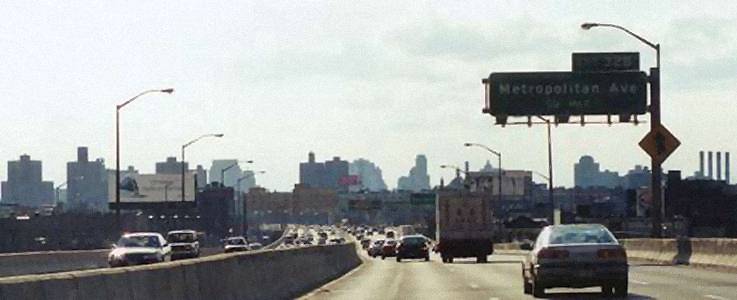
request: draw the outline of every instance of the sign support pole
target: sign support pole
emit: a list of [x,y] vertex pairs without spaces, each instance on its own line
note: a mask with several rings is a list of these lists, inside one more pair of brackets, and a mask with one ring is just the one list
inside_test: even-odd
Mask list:
[[[651,211],[652,221],[652,236],[656,238],[662,237],[663,206],[662,199],[662,170],[661,161],[652,156],[651,161],[652,172],[651,181],[652,200],[653,206]],[[650,69],[651,106],[650,104],[651,122],[651,130],[655,130],[661,126],[660,101],[660,44],[655,45],[656,53],[656,67]]]

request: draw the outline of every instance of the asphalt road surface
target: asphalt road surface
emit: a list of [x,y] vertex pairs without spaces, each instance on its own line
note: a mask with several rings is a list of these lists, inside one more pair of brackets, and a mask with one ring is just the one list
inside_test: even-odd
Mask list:
[[[354,271],[306,295],[303,299],[480,299],[488,300],[499,299],[533,299],[523,293],[520,262],[523,256],[505,255],[491,255],[489,263],[477,264],[474,259],[464,260],[458,258],[454,264],[443,264],[438,255],[432,255],[430,262],[411,260],[398,263],[391,257],[385,260],[368,258],[363,252],[365,263]],[[737,299],[737,274],[713,271],[684,266],[665,266],[631,263],[629,278],[629,299],[710,299],[714,300]],[[590,299],[601,298],[599,287],[583,289],[547,289],[547,297],[553,299]]]

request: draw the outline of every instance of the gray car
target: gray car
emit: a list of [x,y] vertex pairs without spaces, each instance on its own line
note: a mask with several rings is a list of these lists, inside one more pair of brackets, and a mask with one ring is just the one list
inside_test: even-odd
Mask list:
[[545,289],[559,287],[582,288],[596,286],[602,286],[602,294],[623,297],[628,295],[628,268],[626,251],[607,228],[599,224],[575,224],[573,225],[557,225],[544,227],[533,245],[527,244],[522,245],[523,250],[531,250],[523,262],[522,273],[525,293],[538,297],[545,297]]

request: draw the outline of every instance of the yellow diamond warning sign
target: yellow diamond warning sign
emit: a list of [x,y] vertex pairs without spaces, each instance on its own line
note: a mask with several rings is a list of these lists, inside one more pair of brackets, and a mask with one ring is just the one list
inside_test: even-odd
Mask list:
[[639,143],[640,147],[654,160],[659,164],[666,160],[668,156],[674,152],[680,145],[680,141],[673,136],[664,126],[660,125],[651,130]]

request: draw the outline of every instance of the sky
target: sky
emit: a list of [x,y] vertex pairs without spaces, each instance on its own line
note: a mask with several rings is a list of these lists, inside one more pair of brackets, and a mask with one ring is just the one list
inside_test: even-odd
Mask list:
[[[43,162],[44,179],[60,183],[66,180],[66,162],[76,160],[76,146],[89,146],[90,158],[104,157],[108,169],[115,166],[115,106],[147,89],[175,88],[174,94],[147,94],[121,110],[121,165],[133,165],[144,173],[153,173],[155,164],[169,156],[179,156],[181,145],[205,133],[223,133],[225,137],[202,140],[187,148],[187,161],[209,167],[213,159],[255,160],[252,169],[268,171],[256,179],[259,184],[271,190],[289,191],[299,179],[299,165],[311,150],[321,162],[336,156],[349,160],[365,157],[379,166],[390,189],[413,166],[416,153],[426,154],[432,185],[454,174],[438,165],[468,162],[477,170],[492,156],[478,148],[463,148],[463,142],[483,143],[503,154],[503,167],[547,173],[546,131],[544,126],[496,126],[491,116],[483,114],[484,88],[480,81],[492,72],[570,70],[571,52],[640,51],[643,71],[654,65],[655,51],[623,32],[607,28],[579,29],[583,21],[620,24],[661,46],[662,122],[683,144],[664,164],[664,170],[678,169],[689,175],[698,168],[698,150],[733,151],[737,125],[734,101],[737,97],[737,1],[210,1],[7,1],[0,4],[0,179],[7,179],[7,163],[25,153]],[[636,164],[649,165],[649,157],[636,145],[649,129],[649,125],[562,125],[552,129],[555,186],[573,185],[573,165],[583,153],[592,155],[604,168],[624,173]]]

